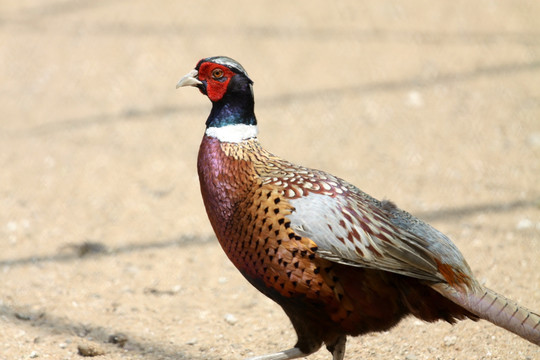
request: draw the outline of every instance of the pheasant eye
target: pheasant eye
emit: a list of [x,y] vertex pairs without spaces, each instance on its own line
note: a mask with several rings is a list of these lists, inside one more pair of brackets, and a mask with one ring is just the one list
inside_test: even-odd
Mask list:
[[212,77],[215,79],[219,79],[223,77],[224,73],[223,69],[217,68],[212,71]]

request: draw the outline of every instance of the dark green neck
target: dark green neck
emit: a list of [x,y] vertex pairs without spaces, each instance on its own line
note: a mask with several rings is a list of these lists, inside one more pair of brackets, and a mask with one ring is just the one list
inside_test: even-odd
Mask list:
[[250,96],[251,99],[244,99],[247,101],[239,101],[243,100],[237,96],[233,99],[228,99],[230,96],[225,95],[223,99],[217,102],[214,102],[211,112],[206,122],[206,127],[219,127],[238,124],[253,125],[257,124],[256,118],[254,112],[254,102],[252,97]]

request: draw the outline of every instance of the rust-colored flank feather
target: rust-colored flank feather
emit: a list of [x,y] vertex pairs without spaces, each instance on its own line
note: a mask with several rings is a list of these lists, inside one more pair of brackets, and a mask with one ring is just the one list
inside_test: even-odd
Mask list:
[[226,255],[250,283],[281,306],[289,317],[299,339],[293,348],[254,358],[260,360],[294,359],[316,352],[324,343],[335,360],[344,359],[346,336],[388,330],[409,314],[426,321],[444,320],[451,323],[463,319],[486,319],[540,346],[540,316],[522,307],[479,284],[460,252],[445,235],[387,201],[378,201],[345,181],[325,172],[295,165],[266,151],[258,142],[251,80],[241,65],[227,57],[214,57],[201,60],[195,69],[180,81],[178,86],[196,86],[204,94],[211,94],[213,106],[199,151],[198,168],[202,196],[210,222]]

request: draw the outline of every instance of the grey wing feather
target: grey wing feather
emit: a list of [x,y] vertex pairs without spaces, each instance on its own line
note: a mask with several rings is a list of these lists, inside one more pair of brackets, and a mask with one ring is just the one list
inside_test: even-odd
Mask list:
[[384,270],[435,282],[446,281],[438,269],[438,262],[456,266],[466,273],[471,273],[458,249],[445,235],[404,211],[399,209],[389,202],[380,202],[363,193],[351,185],[347,184],[352,191],[347,194],[332,196],[315,193],[310,193],[302,197],[289,200],[296,210],[289,217],[292,226],[299,234],[310,238],[319,246],[318,255],[332,261],[351,265]]
[[386,200],[381,202],[380,207],[388,216],[391,222],[395,225],[423,239],[430,239],[425,242],[430,252],[437,254],[442,262],[458,268],[467,274],[472,273],[465,259],[459,250],[451,240],[444,234],[430,225],[415,217],[409,213],[398,208],[391,202]]

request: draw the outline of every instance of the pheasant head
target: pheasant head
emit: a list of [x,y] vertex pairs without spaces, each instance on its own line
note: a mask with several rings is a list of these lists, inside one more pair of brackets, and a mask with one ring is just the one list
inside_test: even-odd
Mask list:
[[207,132],[212,134],[226,142],[237,142],[257,135],[257,123],[254,111],[253,83],[244,68],[237,62],[229,57],[217,56],[203,59],[199,61],[195,68],[182,78],[175,87],[192,86],[196,87],[212,101],[212,110],[206,122]]

